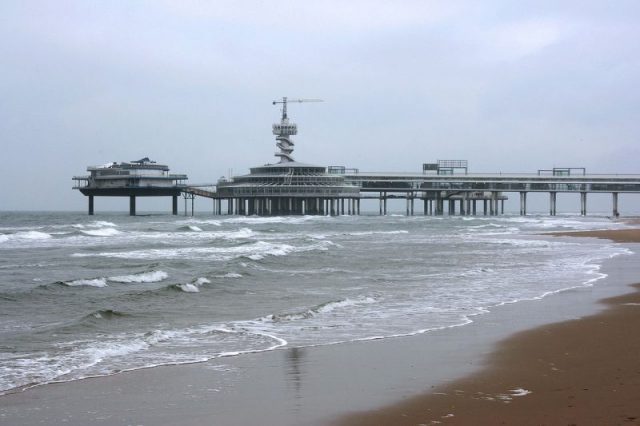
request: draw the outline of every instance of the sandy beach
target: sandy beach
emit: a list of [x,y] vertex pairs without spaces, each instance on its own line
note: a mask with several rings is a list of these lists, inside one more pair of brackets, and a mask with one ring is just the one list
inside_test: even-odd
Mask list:
[[0,423],[10,425],[62,424],[69,425],[215,425],[438,424],[632,424],[640,422],[640,367],[640,348],[636,333],[640,318],[640,294],[628,285],[638,281],[638,255],[611,258],[601,270],[609,276],[595,286],[570,289],[545,298],[495,307],[487,314],[475,317],[472,324],[407,337],[304,348],[288,348],[195,364],[144,369],[109,376],[40,386],[0,397]]
[[[431,392],[382,409],[347,416],[335,423],[339,425],[416,425],[420,424],[507,425],[607,425],[640,424],[640,341],[637,337],[640,324],[640,284],[635,284],[635,293],[603,300],[607,308],[604,312],[583,318],[544,326],[517,334],[503,341],[496,347],[482,371],[438,388]],[[623,243],[640,242],[640,229],[553,233],[557,236],[601,238]]]

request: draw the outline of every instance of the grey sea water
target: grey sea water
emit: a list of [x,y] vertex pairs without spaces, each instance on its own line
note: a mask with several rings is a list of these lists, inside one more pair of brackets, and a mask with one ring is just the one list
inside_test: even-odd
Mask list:
[[194,362],[261,351],[417,334],[440,328],[463,326],[495,305],[539,298],[568,288],[591,285],[604,276],[598,270],[605,259],[627,253],[629,249],[601,240],[583,239],[578,241],[540,236],[544,231],[625,227],[604,217],[544,216],[458,217],[393,216],[325,217],[250,217],[198,215],[190,218],[159,215],[130,217],[116,213],[91,217],[78,213],[4,213],[0,213],[0,392],[55,381],[62,381],[160,365]]

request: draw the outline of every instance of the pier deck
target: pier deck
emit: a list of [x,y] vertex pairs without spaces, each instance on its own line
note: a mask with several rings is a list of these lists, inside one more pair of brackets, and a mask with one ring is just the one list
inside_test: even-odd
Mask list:
[[[461,215],[477,214],[476,202],[482,201],[484,214],[496,215],[504,212],[504,201],[509,198],[504,194],[515,193],[520,194],[520,214],[527,215],[527,194],[531,192],[549,192],[549,215],[556,215],[556,203],[557,193],[573,193],[580,194],[582,215],[587,215],[587,193],[612,193],[612,215],[618,216],[618,193],[640,193],[640,174],[586,174],[557,176],[538,173],[525,174],[521,173],[483,173],[442,175],[419,173],[352,172],[339,174],[345,178],[345,183],[358,189],[357,193],[351,194],[347,197],[333,197],[329,194],[321,201],[335,204],[335,209],[328,208],[326,212],[333,211],[337,214],[359,214],[359,202],[363,199],[378,199],[380,203],[380,214],[387,214],[387,199],[407,199],[407,215],[414,215],[414,200],[422,200],[424,204],[423,214],[443,214],[448,204],[448,214],[455,214],[457,210]],[[241,197],[233,197],[211,190],[202,193],[194,188],[186,190],[192,194],[214,199],[214,214],[222,214],[221,201],[226,200],[228,206],[227,213],[248,214],[264,214],[249,207],[238,208],[238,205],[252,205],[263,199],[284,198],[288,199],[304,198],[304,193],[299,190],[288,192],[282,187],[271,189],[268,184],[263,187],[257,186],[251,188]],[[308,187],[309,192],[319,191],[317,188]],[[347,199],[347,209],[341,208],[344,204]]]

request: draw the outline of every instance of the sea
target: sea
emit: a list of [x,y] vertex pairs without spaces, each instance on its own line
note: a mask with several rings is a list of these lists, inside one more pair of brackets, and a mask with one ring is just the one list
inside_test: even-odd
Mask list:
[[409,336],[449,327],[462,327],[499,305],[542,298],[571,288],[591,286],[606,276],[599,269],[608,258],[631,253],[629,249],[605,240],[552,237],[544,233],[560,231],[623,228],[627,226],[603,217],[512,215],[493,217],[375,215],[262,217],[216,216],[201,212],[192,217],[158,214],[131,217],[120,213],[102,213],[98,216],[67,212],[0,212],[0,394],[47,383],[67,381],[165,365],[202,362],[291,347],[304,347]]

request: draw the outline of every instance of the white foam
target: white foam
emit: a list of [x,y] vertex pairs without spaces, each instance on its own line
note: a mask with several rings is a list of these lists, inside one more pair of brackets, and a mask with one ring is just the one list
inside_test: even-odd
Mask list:
[[10,234],[10,239],[35,240],[42,240],[51,239],[52,235],[44,232],[34,231],[24,231],[22,232],[18,232],[14,234]]
[[195,285],[200,286],[204,284],[210,284],[211,282],[210,280],[204,277],[199,277],[194,283]]
[[160,249],[134,250],[135,251],[115,252],[85,253],[74,253],[70,256],[77,257],[101,257],[131,259],[178,259],[182,258],[193,259],[205,259],[223,261],[244,257],[254,260],[260,260],[267,256],[284,256],[294,252],[303,252],[315,250],[328,250],[328,247],[335,244],[329,241],[322,241],[321,243],[298,247],[287,244],[276,244],[263,241],[258,241],[252,244],[247,244],[229,247],[187,247]]
[[193,231],[200,232],[202,232],[202,229],[200,227],[193,225],[188,225],[188,228]]
[[107,283],[105,278],[96,278],[94,279],[81,279],[70,281],[64,282],[65,285],[70,286],[83,286],[102,287],[106,287]]
[[121,231],[119,231],[113,228],[100,228],[102,229],[90,230],[83,230],[79,231],[86,235],[93,236],[103,236],[105,237],[117,235],[121,234]]
[[199,289],[202,285],[211,283],[212,282],[208,279],[204,277],[201,277],[190,283],[179,284],[175,286],[185,292],[192,293],[197,293],[200,291]]
[[386,235],[403,234],[407,234],[410,232],[406,230],[395,230],[393,231],[368,231],[350,232],[345,234],[348,235],[355,236],[376,235]]
[[108,280],[110,281],[122,283],[148,283],[159,282],[169,277],[165,271],[151,271],[149,272],[129,275],[109,277]]
[[366,304],[372,304],[377,302],[375,298],[367,297],[358,299],[350,299],[348,298],[340,301],[332,302],[323,305],[316,310],[320,313],[328,313],[338,309],[355,306]]
[[192,293],[198,293],[199,289],[197,285],[190,283],[187,283],[183,284],[178,284],[177,287],[178,288],[185,292]]
[[242,274],[230,272],[225,274],[221,277],[226,278],[241,278],[243,277]]
[[95,221],[91,223],[86,226],[95,227],[117,227],[117,225],[111,222],[105,221]]
[[522,388],[518,388],[510,390],[512,396],[517,397],[525,396],[532,393],[533,392]]

